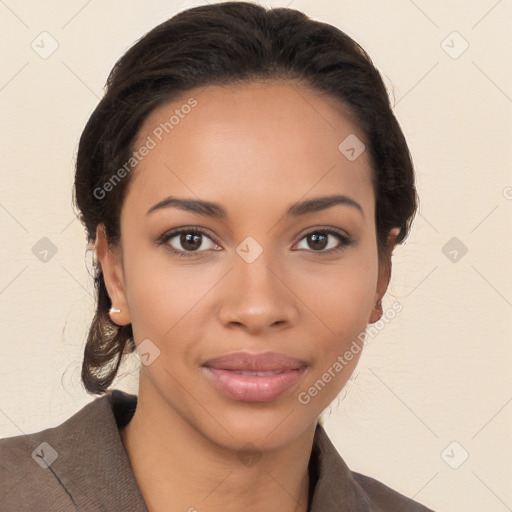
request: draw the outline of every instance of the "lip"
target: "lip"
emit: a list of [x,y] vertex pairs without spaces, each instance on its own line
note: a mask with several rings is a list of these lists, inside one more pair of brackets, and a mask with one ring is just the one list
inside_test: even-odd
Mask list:
[[275,375],[261,376],[240,375],[231,370],[226,370],[207,367],[203,367],[206,373],[218,390],[228,397],[238,401],[251,402],[268,402],[274,400],[298,384],[306,370],[306,368],[287,370]]
[[208,360],[202,365],[211,368],[226,370],[249,371],[284,371],[300,369],[308,365],[306,361],[288,356],[282,353],[272,352],[253,354],[246,352],[234,352],[236,353],[227,354]]
[[[259,354],[252,354],[245,352],[237,352],[208,360],[203,366],[207,376],[219,391],[231,399],[248,402],[266,402],[274,400],[297,385],[302,378],[308,366],[305,361],[278,353],[270,352]],[[243,375],[236,372],[276,372],[271,375]]]

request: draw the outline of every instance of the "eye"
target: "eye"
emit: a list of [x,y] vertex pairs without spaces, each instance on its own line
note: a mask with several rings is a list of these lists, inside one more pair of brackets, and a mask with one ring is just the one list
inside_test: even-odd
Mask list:
[[[186,228],[177,231],[166,233],[158,240],[157,244],[166,244],[167,248],[173,253],[177,254],[181,257],[196,256],[201,256],[205,254],[198,254],[203,253],[209,249],[219,250],[218,247],[204,231],[196,228]],[[209,248],[208,243],[204,243],[207,238],[211,243]]]
[[[203,230],[196,228],[181,228],[181,229],[163,234],[157,241],[157,245],[165,245],[169,251],[181,257],[201,257],[205,255],[208,250],[222,250]],[[315,252],[323,254],[329,254],[343,250],[350,245],[353,244],[353,240],[345,234],[333,229],[317,229],[306,234],[301,240],[305,240],[306,247],[299,248],[302,250],[305,249],[310,252]],[[210,246],[207,242],[208,239]]]
[[[317,229],[306,234],[301,240],[305,240],[306,250],[310,250],[309,248],[313,248],[311,252],[327,253],[331,253],[343,250],[348,246],[352,244],[353,240],[348,236],[342,233],[332,229]],[[336,241],[332,239],[338,239],[338,245]],[[331,236],[331,241],[328,240]]]

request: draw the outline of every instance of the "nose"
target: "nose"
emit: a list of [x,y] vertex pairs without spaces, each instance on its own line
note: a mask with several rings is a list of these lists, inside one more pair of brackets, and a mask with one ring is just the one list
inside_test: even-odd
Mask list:
[[283,329],[295,324],[299,315],[298,300],[293,291],[293,285],[290,281],[290,277],[275,261],[271,261],[265,251],[254,261],[249,263],[237,257],[232,269],[223,281],[223,290],[219,314],[220,320],[223,325],[229,328],[237,327],[251,334],[263,334],[267,330]]

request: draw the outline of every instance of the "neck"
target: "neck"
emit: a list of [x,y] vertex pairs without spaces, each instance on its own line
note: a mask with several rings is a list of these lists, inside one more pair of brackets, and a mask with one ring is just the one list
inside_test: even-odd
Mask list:
[[120,429],[121,438],[130,460],[140,490],[149,512],[176,510],[192,512],[203,512],[221,510],[227,512],[243,510],[249,512],[266,512],[270,510],[279,510],[283,512],[306,512],[308,508],[309,492],[309,476],[308,467],[316,424],[311,425],[295,439],[283,448],[256,454],[247,452],[235,451],[218,445],[187,423],[173,411],[168,414],[162,414],[162,404],[145,407],[141,394],[133,417],[127,425]]

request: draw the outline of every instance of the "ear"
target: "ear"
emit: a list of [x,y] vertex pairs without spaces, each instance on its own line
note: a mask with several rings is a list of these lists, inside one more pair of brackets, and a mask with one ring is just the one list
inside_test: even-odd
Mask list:
[[100,224],[97,228],[96,233],[95,252],[97,258],[101,265],[104,280],[112,305],[112,309],[110,313],[110,317],[113,322],[118,325],[127,325],[131,323],[131,320],[127,304],[125,289],[123,268],[121,259],[118,251],[110,248],[105,231],[104,225]]
[[375,305],[370,317],[369,323],[375,323],[380,319],[383,313],[382,304],[382,299],[387,289],[391,276],[391,256],[396,243],[396,239],[401,229],[397,227],[398,228],[393,228],[389,231],[387,239],[387,251],[389,255],[389,264],[383,264],[379,261],[379,268],[376,292],[374,299]]

